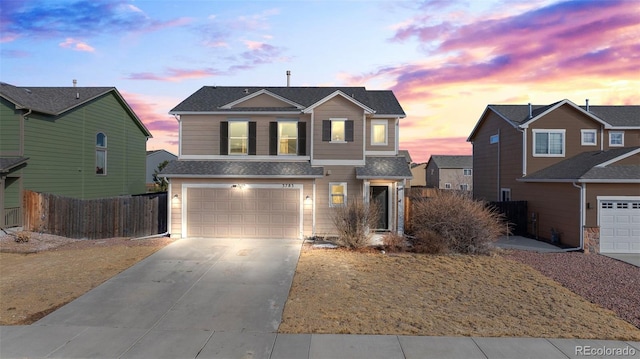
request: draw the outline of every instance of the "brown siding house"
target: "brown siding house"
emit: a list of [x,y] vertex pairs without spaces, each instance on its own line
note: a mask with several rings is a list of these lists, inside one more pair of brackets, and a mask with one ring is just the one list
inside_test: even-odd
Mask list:
[[336,234],[330,215],[333,208],[357,198],[378,203],[384,211],[376,230],[402,233],[404,225],[404,189],[412,175],[407,160],[398,150],[398,122],[406,115],[391,91],[373,91],[360,87],[226,87],[204,86],[169,111],[178,118],[180,133],[178,159],[170,163],[160,175],[169,179],[171,237],[210,237],[299,238],[315,236],[331,236]]
[[474,184],[474,198],[490,201],[527,201],[530,235],[545,240],[558,240],[564,245],[581,250],[607,253],[640,253],[640,106],[588,106],[578,106],[567,99],[548,105],[488,105],[467,140],[473,144]]
[[473,187],[473,163],[472,156],[438,155],[432,155],[429,160],[426,166],[426,183],[427,187],[441,189],[454,190],[471,191]]

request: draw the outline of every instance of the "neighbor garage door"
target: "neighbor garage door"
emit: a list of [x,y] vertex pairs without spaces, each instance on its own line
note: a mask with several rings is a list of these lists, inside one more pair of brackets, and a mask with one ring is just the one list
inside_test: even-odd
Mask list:
[[187,233],[188,237],[260,238],[300,238],[300,189],[294,188],[231,188],[230,184],[224,188],[187,188],[187,211],[186,215]]
[[640,200],[602,200],[599,207],[600,231],[600,252],[605,253],[640,253]]

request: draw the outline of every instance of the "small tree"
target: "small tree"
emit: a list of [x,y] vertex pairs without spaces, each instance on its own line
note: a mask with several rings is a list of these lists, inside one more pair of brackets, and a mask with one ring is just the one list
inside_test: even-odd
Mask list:
[[334,207],[331,216],[333,223],[338,233],[336,244],[353,249],[362,248],[369,245],[372,236],[371,229],[376,226],[379,215],[379,208],[373,203],[365,203],[361,197],[348,197],[346,205]]
[[168,189],[168,183],[167,179],[163,177],[159,177],[158,175],[168,164],[170,162],[165,160],[158,165],[157,169],[154,170],[153,179],[155,186],[156,193],[157,192],[166,192]]

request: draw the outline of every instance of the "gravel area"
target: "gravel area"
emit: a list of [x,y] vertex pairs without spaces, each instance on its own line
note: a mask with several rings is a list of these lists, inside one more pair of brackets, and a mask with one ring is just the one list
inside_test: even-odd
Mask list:
[[612,311],[625,320],[640,328],[640,268],[599,254],[586,254],[577,252],[555,253],[540,253],[528,251],[509,250],[504,252],[504,256],[511,259],[528,265],[561,284],[575,293],[594,303]]

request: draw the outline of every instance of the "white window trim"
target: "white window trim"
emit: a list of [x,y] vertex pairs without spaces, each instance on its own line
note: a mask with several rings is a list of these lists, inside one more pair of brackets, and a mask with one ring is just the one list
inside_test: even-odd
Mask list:
[[444,186],[445,189],[451,189],[452,187],[451,183],[445,183]]
[[[347,182],[330,182],[329,185],[329,207],[336,207],[346,205],[347,201]],[[343,196],[343,204],[341,205],[337,204],[333,204],[332,187],[335,185],[339,185],[343,186],[344,191]]]
[[[597,130],[595,129],[581,129],[581,145],[584,146],[597,146]],[[592,133],[593,135],[594,140],[592,143],[588,142],[585,142],[585,134],[587,134],[588,133]]]
[[[247,156],[249,152],[249,120],[247,119],[233,119],[235,120],[230,120],[228,121],[229,127],[228,132],[228,149],[227,154],[231,156]],[[232,140],[231,142],[232,137],[230,133],[231,133],[231,124],[233,123],[245,123],[246,127],[246,133],[247,149],[246,153],[232,153],[231,150]]]
[[[371,120],[370,139],[371,146],[387,146],[388,144],[388,121],[386,120]],[[383,125],[384,127],[384,142],[374,142],[374,127],[377,125]]]
[[[472,169],[463,169],[463,176],[472,176]],[[466,171],[469,171],[469,174],[466,174]]]
[[[297,156],[299,143],[298,134],[298,120],[284,119],[279,119],[281,120],[277,120],[278,125],[277,132],[277,139],[278,143],[277,150],[279,156]],[[296,141],[296,153],[290,154],[292,153],[281,153],[280,148],[280,143],[281,139],[280,134],[280,124],[283,123],[294,123],[296,127],[296,133],[295,137]]]
[[[566,149],[566,129],[532,129],[532,153],[533,157],[565,157]],[[547,134],[558,133],[562,134],[562,154],[549,154],[551,153],[544,154],[540,154],[536,153],[536,133],[545,133]],[[550,142],[549,145],[550,147]]]
[[459,185],[459,189],[464,191],[468,191],[469,187],[468,184],[464,183],[463,183]]
[[[103,169],[103,173],[94,173],[98,176],[106,176],[107,174],[107,156],[108,138],[105,132],[104,131],[100,131],[96,133],[95,141],[96,149],[95,154],[96,167],[97,169],[98,156],[98,152],[99,152],[103,153],[104,159]],[[100,133],[104,136],[104,145],[102,146],[98,145],[98,141],[97,138]]]
[[499,202],[502,202],[504,197],[503,195],[504,193],[508,193],[508,200],[506,201],[511,201],[511,189],[509,188],[501,188],[500,191],[500,195]]
[[[330,138],[330,143],[347,143],[346,138],[346,124],[347,118],[330,118],[331,125],[330,128],[331,137]],[[332,134],[333,136],[333,123],[335,122],[343,122],[343,130],[344,128],[343,135],[344,140],[334,140]]]
[[[609,134],[609,146],[612,147],[624,147],[624,131],[610,131]],[[621,134],[621,138],[622,142],[621,144],[612,144],[612,135],[615,134]]]

